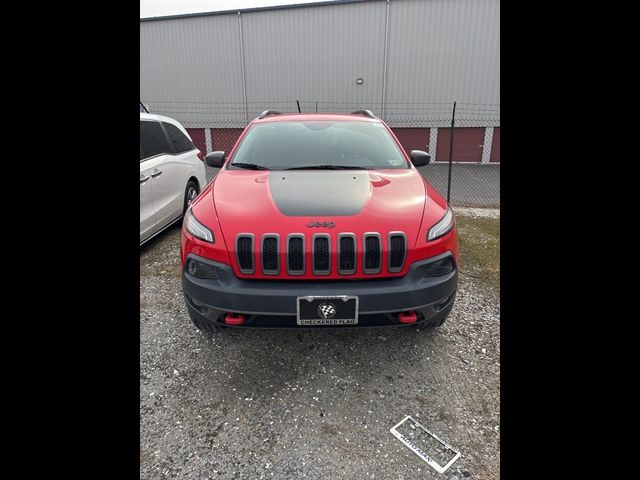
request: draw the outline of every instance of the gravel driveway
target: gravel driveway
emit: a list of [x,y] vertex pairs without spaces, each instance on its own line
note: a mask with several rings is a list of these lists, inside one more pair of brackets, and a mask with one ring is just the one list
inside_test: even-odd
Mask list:
[[[183,303],[179,272],[179,227],[174,227],[140,250],[140,436],[141,479],[183,478],[188,479],[369,479],[458,478],[499,479],[499,293],[478,280],[461,274],[457,302],[447,322],[433,334],[409,328],[322,330],[255,331],[233,330],[217,334],[209,341],[193,327]],[[460,459],[444,474],[439,474],[399,442],[388,430],[409,413],[462,453]]]

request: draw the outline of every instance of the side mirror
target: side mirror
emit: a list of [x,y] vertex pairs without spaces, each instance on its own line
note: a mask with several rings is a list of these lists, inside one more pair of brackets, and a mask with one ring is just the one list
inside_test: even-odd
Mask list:
[[429,164],[431,159],[430,154],[424,151],[418,150],[411,150],[411,160],[414,166],[419,167],[424,166]]
[[215,168],[221,168],[225,161],[225,151],[215,151],[210,153],[205,156],[205,161],[208,166]]

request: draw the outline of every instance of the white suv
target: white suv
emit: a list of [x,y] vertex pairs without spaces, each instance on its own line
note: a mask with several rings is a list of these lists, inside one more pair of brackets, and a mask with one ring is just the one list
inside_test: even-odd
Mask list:
[[145,242],[180,219],[192,201],[206,185],[206,178],[203,154],[196,148],[184,127],[174,119],[158,115],[140,113],[140,244]]

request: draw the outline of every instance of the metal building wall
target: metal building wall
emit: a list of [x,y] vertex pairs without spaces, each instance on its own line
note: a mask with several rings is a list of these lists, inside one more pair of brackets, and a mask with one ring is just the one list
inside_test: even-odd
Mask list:
[[[245,119],[245,88],[248,119],[266,108],[294,111],[296,98],[308,112],[318,100],[321,110],[345,111],[351,108],[369,107],[395,127],[445,127],[449,123],[451,102],[458,100],[460,116],[465,115],[465,104],[499,104],[499,0],[389,0],[387,65],[385,82],[385,36],[387,1],[381,0],[256,11],[141,21],[140,98],[153,112],[171,115],[189,127],[243,127]],[[499,113],[486,121],[487,125],[499,125]],[[355,84],[357,77],[365,79],[362,87]],[[387,101],[382,112],[382,97]]]
[[[384,56],[384,31],[386,2],[367,2],[360,4],[354,3],[246,13],[242,16],[247,88],[247,101],[253,102],[251,114],[259,113],[263,107],[280,108],[276,101],[298,99],[310,102],[325,102],[351,103],[354,107],[371,106],[381,101],[382,71]],[[342,110],[349,106],[337,105],[333,110]],[[363,78],[364,84],[356,85],[356,78]]]
[[[389,45],[386,102],[391,105],[409,103],[418,106],[424,105],[430,119],[439,120],[443,113],[449,115],[453,101],[463,104],[499,104],[499,73],[500,63],[499,38],[500,0],[391,0],[389,27]],[[392,123],[406,117],[402,112],[392,107],[385,112],[385,118]],[[437,121],[442,126],[447,126],[447,121]]]
[[204,127],[210,125],[212,115],[228,123],[242,123],[245,116],[237,112],[243,101],[243,94],[237,14],[228,14],[144,22],[140,23],[140,98],[150,109],[151,113],[166,114],[182,122],[186,128]]

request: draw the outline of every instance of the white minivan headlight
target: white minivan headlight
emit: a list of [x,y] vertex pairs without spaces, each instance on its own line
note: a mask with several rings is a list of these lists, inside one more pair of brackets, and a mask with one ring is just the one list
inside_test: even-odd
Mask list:
[[215,239],[211,230],[198,221],[195,216],[191,211],[190,207],[185,214],[185,220],[186,229],[190,234],[199,239],[206,241],[210,243],[215,243]]
[[431,241],[443,236],[449,232],[454,227],[455,223],[453,213],[450,207],[447,205],[447,211],[443,217],[428,231],[427,241]]

